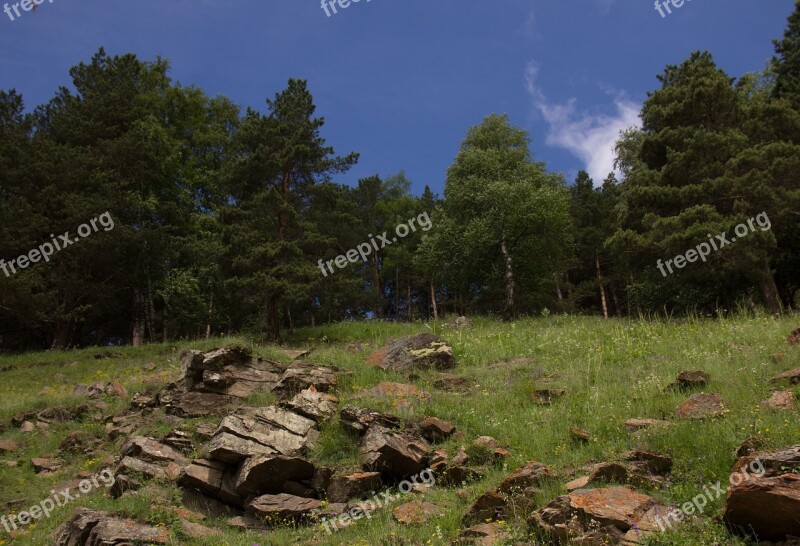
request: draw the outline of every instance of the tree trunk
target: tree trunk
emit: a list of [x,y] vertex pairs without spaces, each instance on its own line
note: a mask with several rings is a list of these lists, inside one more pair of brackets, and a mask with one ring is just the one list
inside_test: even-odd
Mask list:
[[273,296],[268,298],[266,307],[267,315],[267,328],[269,337],[273,341],[277,341],[280,336],[280,324],[278,314],[278,297]]
[[558,274],[554,273],[555,287],[556,287],[557,297],[559,303],[562,303],[564,298],[561,290],[560,285],[558,278]]
[[316,324],[316,304],[315,299],[313,295],[311,295],[310,298],[310,306],[311,310],[310,319],[310,324],[313,328]]
[[141,291],[137,287],[134,291],[133,317],[132,334],[132,346],[137,347],[142,346],[144,341],[145,327],[145,320],[144,297]]
[[608,310],[607,303],[606,294],[603,282],[599,257],[596,257],[596,264],[597,276],[600,289],[602,308],[604,318],[608,319]]
[[372,255],[373,269],[373,290],[376,296],[376,302],[374,310],[377,318],[383,318],[383,297],[380,279],[379,261],[377,253]]
[[407,290],[407,308],[408,306],[407,313],[409,322],[413,322],[413,303],[412,298],[411,283],[409,279]]
[[211,336],[211,319],[213,308],[214,294],[212,293],[209,298],[207,322],[205,334],[205,339],[209,339]]
[[432,306],[434,319],[438,321],[438,310],[436,301],[436,297],[434,284],[431,280],[430,286],[430,290]]
[[294,327],[291,312],[290,306],[288,304],[284,304],[284,320],[285,326],[288,331],[290,335],[294,333]]
[[782,306],[778,290],[770,267],[768,262],[764,263],[761,288],[765,304],[771,313],[776,314],[782,314]]
[[505,275],[506,297],[503,312],[503,320],[508,321],[513,319],[514,293],[514,286],[513,263],[512,258],[508,250],[505,238],[504,236],[501,242],[501,251],[505,260]]
[[399,317],[399,292],[400,288],[399,281],[399,267],[396,267],[395,285],[394,296],[394,316],[396,321]]

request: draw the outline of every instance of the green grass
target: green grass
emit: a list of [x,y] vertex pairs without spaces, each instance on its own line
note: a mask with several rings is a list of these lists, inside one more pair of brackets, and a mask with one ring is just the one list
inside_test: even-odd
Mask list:
[[[426,405],[400,411],[389,401],[367,403],[371,407],[404,415],[433,415],[453,422],[464,435],[463,441],[450,440],[442,445],[451,452],[480,435],[493,436],[512,452],[502,467],[484,467],[485,478],[462,488],[435,488],[425,498],[443,508],[444,514],[419,527],[404,527],[393,522],[390,506],[329,537],[319,526],[280,527],[269,533],[243,533],[226,528],[222,519],[201,522],[224,530],[224,537],[197,541],[176,535],[176,544],[280,545],[285,544],[352,545],[449,544],[461,529],[461,519],[473,500],[522,463],[534,459],[551,466],[560,478],[541,493],[540,505],[563,493],[562,484],[583,474],[582,469],[588,463],[615,459],[628,449],[641,448],[669,454],[676,463],[667,489],[648,492],[664,502],[682,504],[699,493],[703,485],[727,479],[737,445],[750,436],[760,436],[768,448],[800,444],[800,423],[795,412],[769,412],[759,405],[770,393],[769,377],[800,366],[800,350],[788,348],[785,338],[798,322],[793,318],[743,317],[671,321],[603,320],[598,318],[553,316],[506,324],[478,317],[473,328],[460,331],[442,324],[345,323],[299,331],[288,341],[288,346],[314,349],[308,360],[341,368],[339,387],[340,405],[350,402],[355,394],[382,381],[410,382],[404,374],[386,372],[365,366],[366,352],[354,353],[347,348],[353,342],[367,342],[373,349],[396,337],[430,330],[443,336],[453,345],[458,366],[454,372],[471,378],[472,388],[467,394],[441,392],[433,388],[434,372],[420,372],[414,383],[434,394]],[[95,348],[62,352],[40,352],[0,358],[0,395],[0,423],[8,425],[1,437],[21,441],[21,451],[0,457],[20,461],[17,468],[0,467],[0,501],[18,499],[26,501],[4,512],[13,514],[47,497],[52,485],[69,480],[84,470],[99,471],[105,458],[116,453],[123,439],[110,443],[104,438],[103,425],[88,414],[82,421],[50,425],[50,430],[24,434],[10,426],[10,418],[17,413],[53,406],[74,406],[84,402],[71,396],[74,384],[118,380],[129,392],[153,392],[179,376],[179,353],[186,348],[205,349],[235,342],[247,344],[262,356],[288,361],[277,347],[240,339],[217,339],[188,344],[151,345],[141,348]],[[721,393],[730,411],[722,418],[699,422],[683,422],[631,436],[622,423],[632,417],[670,419],[687,395],[667,388],[679,371],[700,369],[712,374],[708,391]],[[179,492],[172,484],[155,484],[138,494],[114,501],[98,491],[79,504],[109,510],[176,530],[180,527],[171,508],[179,504]],[[703,517],[695,524],[667,533],[651,542],[659,545],[742,544],[718,523],[722,500],[708,507]],[[34,475],[28,459],[55,452],[65,435],[80,429],[105,441],[94,456],[68,455],[63,469],[51,476]],[[336,417],[322,427],[320,442],[311,457],[317,464],[358,469],[357,441],[343,432]],[[50,545],[50,533],[71,514],[78,501],[29,528],[30,533],[13,543],[0,527],[0,544]],[[568,395],[548,407],[536,406],[528,395],[533,388],[564,388]],[[143,431],[163,434],[173,427],[158,410]],[[572,425],[590,431],[593,440],[586,445],[571,441],[569,430]],[[108,415],[127,406],[128,400],[105,398],[106,408],[93,413]],[[524,538],[524,513],[506,524]],[[249,403],[266,405],[273,402],[272,394],[255,395]],[[490,368],[500,359],[528,359]],[[153,371],[143,369],[148,362],[157,365]]]

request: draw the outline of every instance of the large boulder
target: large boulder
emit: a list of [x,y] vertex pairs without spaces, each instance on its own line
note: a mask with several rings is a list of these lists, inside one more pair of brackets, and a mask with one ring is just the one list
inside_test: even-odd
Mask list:
[[[528,520],[529,525],[548,533],[559,543],[593,544],[600,543],[619,544],[624,537],[656,504],[655,499],[626,487],[612,487],[599,489],[581,489],[557,498],[544,507],[532,513]],[[608,542],[593,542],[593,540],[604,540]]]
[[406,477],[418,474],[425,469],[426,458],[430,447],[427,441],[407,433],[391,431],[379,426],[372,426],[362,440],[360,450],[364,460],[364,469],[372,471],[376,471],[382,474],[395,477]]
[[791,536],[796,537],[800,535],[800,445],[776,451],[756,453],[739,459],[733,468],[724,511],[724,520],[731,529],[750,534],[755,534],[760,540],[779,541]]
[[286,482],[309,480],[313,478],[315,471],[314,465],[305,459],[298,457],[289,457],[278,455],[262,455],[249,458],[241,464],[235,477],[235,491],[243,496],[270,493],[280,493]]
[[198,491],[205,496],[218,499],[227,504],[235,506],[242,506],[245,499],[236,492],[236,468],[219,461],[204,459],[197,459],[185,468],[178,482],[182,486],[189,489]]
[[129,519],[113,516],[105,512],[82,508],[78,508],[73,514],[70,519],[57,529],[54,536],[54,546],[109,546],[135,544],[170,544],[170,536],[168,530],[141,524]]
[[368,364],[384,369],[402,372],[419,369],[434,369],[441,370],[452,369],[456,365],[452,348],[441,337],[428,333],[424,333],[413,336],[402,338],[372,353],[367,359]]
[[347,503],[349,499],[361,497],[378,490],[381,485],[380,473],[376,472],[362,472],[349,475],[336,477],[331,482],[327,490],[327,496],[329,501],[333,503]]

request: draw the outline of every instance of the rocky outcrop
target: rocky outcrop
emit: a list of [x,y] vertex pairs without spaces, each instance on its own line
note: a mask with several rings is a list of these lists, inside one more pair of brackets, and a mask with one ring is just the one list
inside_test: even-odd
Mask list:
[[367,364],[388,370],[403,372],[419,369],[434,369],[441,370],[452,369],[456,365],[452,348],[441,337],[428,333],[424,333],[413,336],[402,338],[372,353],[367,359]]

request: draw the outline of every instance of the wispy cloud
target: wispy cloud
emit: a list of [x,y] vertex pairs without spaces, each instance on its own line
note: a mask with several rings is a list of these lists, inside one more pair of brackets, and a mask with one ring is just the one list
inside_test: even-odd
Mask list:
[[561,104],[549,101],[537,83],[540,66],[534,61],[528,63],[525,72],[526,89],[533,99],[533,103],[549,126],[546,141],[548,145],[562,148],[569,151],[584,163],[584,167],[598,186],[614,169],[614,146],[622,131],[633,126],[640,126],[639,114],[640,106],[619,93],[613,96],[614,114],[601,114],[579,111],[576,105],[576,99],[572,98]]

